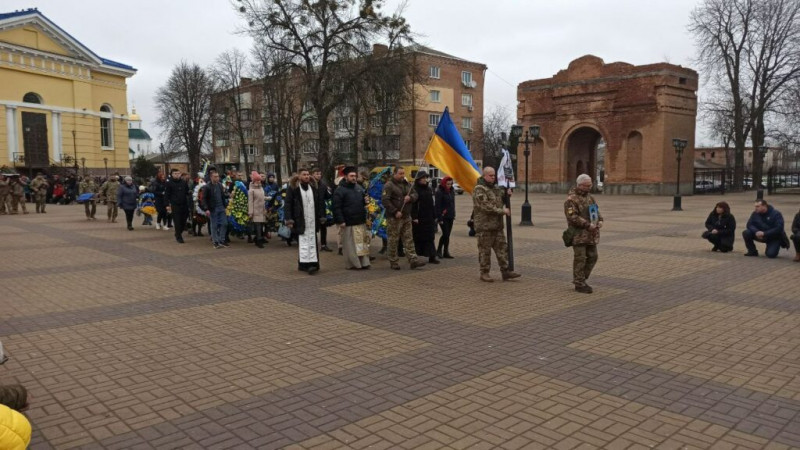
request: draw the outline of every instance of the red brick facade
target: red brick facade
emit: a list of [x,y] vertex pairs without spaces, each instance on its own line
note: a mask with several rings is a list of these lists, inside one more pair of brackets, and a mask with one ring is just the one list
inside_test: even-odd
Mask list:
[[[524,82],[518,86],[518,122],[526,128],[535,124],[541,126],[541,137],[532,148],[529,164],[531,191],[563,192],[573,185],[578,173],[588,173],[594,178],[603,178],[604,191],[612,193],[641,193],[665,195],[674,193],[677,167],[672,138],[688,140],[681,165],[681,192],[692,192],[692,168],[697,100],[698,74],[690,69],[664,63],[636,66],[621,62],[606,64],[598,57],[587,55],[571,62],[568,68],[551,78]],[[524,180],[523,145],[519,145],[519,180]]]

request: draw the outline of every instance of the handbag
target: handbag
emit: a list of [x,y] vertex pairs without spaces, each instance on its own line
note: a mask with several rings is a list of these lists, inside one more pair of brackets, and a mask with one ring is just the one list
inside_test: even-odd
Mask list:
[[281,224],[279,228],[277,233],[279,237],[289,240],[291,237],[292,233],[291,228],[290,228],[284,224]]
[[574,227],[570,226],[562,233],[562,239],[566,247],[571,247],[573,244],[573,240],[577,230]]

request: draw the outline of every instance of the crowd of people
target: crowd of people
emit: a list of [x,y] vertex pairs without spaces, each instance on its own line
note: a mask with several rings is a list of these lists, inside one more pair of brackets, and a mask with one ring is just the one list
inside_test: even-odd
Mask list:
[[[343,257],[346,269],[367,269],[371,268],[370,243],[375,236],[382,239],[380,254],[385,254],[392,270],[401,270],[400,257],[406,257],[411,270],[452,258],[450,240],[456,211],[452,177],[445,177],[432,186],[429,174],[421,169],[410,182],[403,167],[389,168],[371,175],[348,166],[340,170],[331,187],[325,182],[320,169],[301,169],[280,187],[274,174],[254,171],[248,177],[235,172],[221,173],[213,167],[207,167],[194,178],[173,168],[168,177],[162,172],[138,186],[131,177],[114,174],[107,180],[69,175],[63,180],[38,174],[31,180],[16,174],[0,174],[0,214],[27,214],[26,202],[34,203],[36,213],[46,213],[47,203],[83,203],[86,221],[96,220],[97,202],[107,205],[107,222],[116,223],[119,209],[124,213],[127,229],[133,232],[135,216],[143,217],[141,225],[159,230],[173,230],[177,242],[183,245],[185,230],[190,236],[203,237],[205,228],[212,246],[217,249],[229,248],[232,237],[243,239],[261,249],[274,235],[290,246],[296,242],[298,249],[298,269],[313,274],[320,270],[319,253],[333,251],[328,245],[328,228],[334,227],[338,233],[338,254]],[[481,281],[490,282],[491,251],[495,252],[503,281],[516,278],[520,275],[509,270],[507,245],[503,231],[503,217],[511,213],[505,205],[512,191],[498,186],[494,169],[486,166],[473,192],[473,214],[469,221],[470,235],[477,237]],[[564,210],[568,226],[564,233],[565,245],[574,247],[573,282],[577,292],[592,293],[592,288],[585,282],[597,261],[597,245],[603,220],[591,191],[592,178],[581,174],[567,197]],[[790,236],[785,233],[782,214],[764,200],[758,200],[742,234],[747,256],[758,256],[757,243],[764,243],[766,257],[773,258],[793,241],[796,254],[794,260],[800,262],[800,212],[794,216]],[[702,237],[712,243],[712,251],[726,253],[733,250],[737,223],[726,202],[719,202],[708,216]]]

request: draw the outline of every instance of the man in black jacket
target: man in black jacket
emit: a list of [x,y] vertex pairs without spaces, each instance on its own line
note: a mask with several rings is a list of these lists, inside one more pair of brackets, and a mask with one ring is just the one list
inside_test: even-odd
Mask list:
[[357,172],[355,167],[344,168],[345,182],[336,189],[333,195],[333,207],[334,221],[342,230],[342,247],[347,269],[368,269],[370,264],[368,239],[366,225],[366,205],[369,201],[366,192],[357,182]]
[[182,179],[179,169],[172,169],[170,178],[167,183],[164,196],[166,205],[167,212],[172,214],[176,241],[181,244],[184,243],[182,236],[187,220],[189,212],[190,196],[190,190],[186,181]]

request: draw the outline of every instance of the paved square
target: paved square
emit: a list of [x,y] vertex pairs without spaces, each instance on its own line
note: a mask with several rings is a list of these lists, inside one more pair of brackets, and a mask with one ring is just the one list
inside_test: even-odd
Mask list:
[[796,334],[800,326],[800,315],[749,307],[740,307],[709,302],[692,302],[583,340],[570,345],[570,347],[679,373],[687,373],[698,377],[800,400],[800,337]]
[[[599,249],[600,260],[590,280],[596,291],[591,295],[576,293],[570,283],[572,251],[562,245],[564,195],[531,195],[535,227],[513,227],[517,281],[502,282],[494,260],[492,284],[479,281],[475,239],[467,236],[470,196],[458,196],[450,259],[416,270],[391,271],[377,239],[372,242],[372,270],[347,271],[336,252],[320,254],[322,271],[313,277],[297,271],[297,250],[274,237],[264,250],[234,238],[229,249],[214,250],[206,237],[185,236],[186,244],[177,245],[172,232],[139,226],[131,233],[122,223],[86,222],[82,206],[50,206],[46,215],[0,216],[0,339],[10,359],[0,367],[0,383],[23,383],[34,398],[26,414],[35,429],[31,449],[324,448],[800,448],[800,304],[796,282],[800,264],[792,262],[793,252],[782,250],[777,259],[745,258],[740,237],[730,254],[713,253],[699,235],[717,197],[684,197],[684,212],[671,212],[671,197],[597,196],[606,221]],[[753,193],[725,195],[742,229],[752,208]],[[800,206],[800,195],[769,198],[789,222]],[[329,228],[328,244],[336,249],[337,232]],[[515,224],[520,201],[514,197]]]
[[[727,428],[654,408],[515,368],[504,368],[400,406],[290,447],[300,449],[327,448],[477,448],[481,449],[504,448],[702,448],[714,445],[720,448],[732,447],[760,449],[769,444],[767,440],[743,433],[732,432]],[[790,447],[776,444],[775,449]]]

